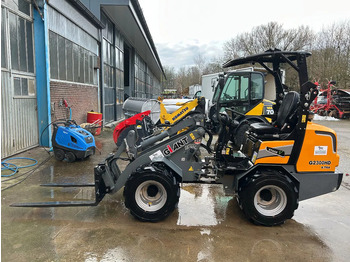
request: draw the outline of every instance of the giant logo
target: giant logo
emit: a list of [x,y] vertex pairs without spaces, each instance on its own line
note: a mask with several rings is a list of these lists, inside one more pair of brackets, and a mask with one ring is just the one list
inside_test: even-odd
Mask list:
[[172,147],[169,145],[168,144],[164,150],[163,149],[163,153],[165,156],[169,155],[174,152],[181,148],[187,144],[188,144],[188,138],[186,137],[184,137],[182,138],[174,143],[173,143]]

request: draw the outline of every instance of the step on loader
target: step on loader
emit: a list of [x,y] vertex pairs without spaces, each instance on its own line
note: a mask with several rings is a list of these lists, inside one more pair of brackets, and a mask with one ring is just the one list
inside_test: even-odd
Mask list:
[[[216,106],[216,117],[221,126],[214,152],[202,159],[199,153],[204,135],[208,132],[204,126],[204,113],[198,112],[189,116],[161,133],[153,136],[136,145],[137,138],[134,130],[130,130],[127,136],[115,154],[110,155],[104,162],[95,167],[95,185],[96,201],[84,203],[70,203],[74,205],[97,205],[107,193],[114,193],[124,188],[125,205],[135,217],[142,221],[159,221],[169,216],[176,207],[180,196],[180,183],[221,183],[227,195],[235,196],[244,214],[254,223],[267,226],[279,225],[292,217],[300,201],[335,191],[339,188],[343,174],[335,172],[339,162],[337,151],[337,136],[333,130],[311,122],[308,117],[310,104],[317,95],[317,87],[308,80],[306,58],[311,55],[306,52],[286,52],[278,50],[269,50],[263,53],[232,60],[223,65],[227,67],[249,63],[258,63],[274,75],[276,83],[280,83],[280,66],[285,63],[298,72],[300,92],[292,91],[281,95],[276,101],[279,105],[277,114],[272,117],[272,123],[253,123],[246,133],[243,151],[235,151],[230,144],[230,128],[237,126],[236,112],[232,106],[232,100],[236,91],[229,85],[224,85],[220,91]],[[13,206],[68,206],[69,202],[49,202],[45,203],[27,203],[13,204]],[[117,163],[118,160],[130,161],[124,170],[120,170]],[[210,150],[210,141],[204,148]],[[178,132],[186,127],[186,131]],[[127,158],[123,155],[125,150]]]

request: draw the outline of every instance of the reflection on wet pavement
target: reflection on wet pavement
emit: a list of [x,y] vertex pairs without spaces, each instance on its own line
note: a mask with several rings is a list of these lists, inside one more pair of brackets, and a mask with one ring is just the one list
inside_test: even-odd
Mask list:
[[178,218],[177,225],[192,226],[210,226],[217,225],[218,222],[215,211],[215,204],[212,197],[210,194],[209,185],[204,185],[200,187],[193,185],[185,185],[182,187],[178,209]]
[[112,196],[108,196],[96,207],[29,209],[12,209],[3,205],[2,237],[7,240],[2,242],[4,261],[87,261],[232,261],[279,261],[283,259],[289,261],[331,261],[331,251],[322,241],[307,228],[292,220],[281,226],[268,228],[253,225],[245,219],[234,199],[225,197],[220,185],[208,185],[204,187],[198,184],[185,185],[181,197],[185,196],[180,202],[177,210],[165,220],[157,223],[143,223],[135,220],[124,206],[122,192]]

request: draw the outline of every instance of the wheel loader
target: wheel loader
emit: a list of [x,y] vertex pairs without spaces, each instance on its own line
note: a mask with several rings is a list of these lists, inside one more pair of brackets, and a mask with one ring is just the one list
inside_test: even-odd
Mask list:
[[[299,201],[336,191],[340,186],[343,174],[335,172],[339,162],[337,151],[337,136],[333,130],[311,122],[309,118],[309,108],[318,91],[315,85],[308,81],[306,58],[312,54],[305,52],[286,52],[278,50],[269,50],[263,53],[231,60],[223,65],[227,67],[249,63],[258,63],[274,75],[277,84],[282,84],[279,78],[281,66],[289,66],[298,72],[300,92],[291,91],[277,98],[278,110],[271,123],[253,123],[245,134],[245,143],[241,151],[235,151],[230,144],[230,129],[239,123],[235,120],[237,113],[232,106],[232,97],[235,91],[226,83],[220,91],[217,103],[216,117],[221,127],[213,153],[209,152],[207,157],[201,159],[196,153],[201,149],[204,135],[211,132],[205,129],[204,121],[205,117],[201,108],[161,133],[143,141],[137,147],[136,142],[137,138],[134,130],[130,130],[117,152],[109,156],[94,168],[95,183],[87,186],[94,186],[96,199],[92,201],[26,203],[13,204],[13,206],[30,207],[37,207],[97,205],[107,193],[112,194],[120,190],[124,191],[125,204],[133,216],[142,221],[150,221],[154,222],[164,219],[171,214],[176,207],[179,200],[181,183],[222,183],[225,194],[235,197],[247,218],[257,224],[268,226],[278,225],[293,217],[294,212],[298,207]],[[119,170],[118,161],[129,161],[124,170]],[[210,138],[205,148],[211,151]],[[50,184],[46,186],[66,186],[64,185]],[[122,152],[126,151],[126,157]],[[179,132],[186,127],[185,131]]]

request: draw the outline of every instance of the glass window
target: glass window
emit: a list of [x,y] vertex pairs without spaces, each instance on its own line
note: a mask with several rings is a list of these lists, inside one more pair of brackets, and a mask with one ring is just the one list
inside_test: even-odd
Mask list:
[[3,8],[1,8],[1,13],[2,11],[1,18],[1,67],[6,68],[7,68],[7,45],[6,24],[6,10]]
[[21,81],[19,77],[14,77],[14,95],[16,96],[20,96],[22,94],[21,91]]
[[14,96],[35,96],[35,83],[34,79],[30,79],[23,77],[17,77],[17,76],[13,78],[14,80]]
[[240,91],[240,100],[244,100],[245,101],[249,100],[249,77],[247,76],[243,76],[242,78],[241,76]]
[[247,75],[242,75],[240,76],[229,76],[228,79],[227,79],[220,98],[220,102],[227,102],[231,101],[236,100],[246,101],[249,100],[249,76]]
[[97,60],[97,56],[91,52],[87,51],[82,47],[63,37],[51,31],[50,31],[49,35],[50,51],[50,71],[52,79],[56,79],[65,80],[73,82],[95,84],[94,81],[94,61]]
[[34,79],[28,79],[28,95],[31,96],[35,96],[36,92],[35,83]]
[[114,37],[115,41],[114,42],[116,47],[119,47],[119,34],[117,30],[115,28],[115,39]]
[[107,42],[104,38],[103,40],[103,44],[102,42],[103,48],[103,62],[106,63],[107,61],[106,62],[107,58]]
[[236,77],[230,76],[226,81],[223,91],[220,98],[220,102],[225,102],[233,100],[238,99],[239,91],[239,83],[240,77]]
[[115,64],[116,62],[115,66],[119,69],[121,69],[120,57],[120,53],[121,53],[119,49],[116,48],[116,53],[115,57],[116,61]]
[[107,39],[111,42],[113,42],[113,25],[108,19],[107,24],[108,24],[107,31],[108,29],[107,35]]
[[84,54],[84,49],[80,48],[79,63],[79,82],[82,83],[84,82],[84,61],[85,63]]
[[73,81],[73,43],[70,41],[66,39],[66,55],[67,73],[67,80],[69,81]]
[[103,61],[107,64],[109,64],[110,58],[110,46],[108,42],[106,42],[106,52],[105,61]]
[[58,70],[57,45],[57,34],[54,33],[50,31],[49,38],[49,42],[50,48],[49,46],[50,52],[50,72],[51,78],[56,79],[58,79]]
[[109,76],[109,67],[106,65],[104,65],[104,85],[106,88],[109,84],[108,82]]
[[23,71],[27,72],[27,66],[26,49],[26,45],[25,26],[25,21],[23,18],[19,18],[19,29],[18,27],[19,33],[19,50],[20,66],[20,70]]
[[123,52],[119,52],[120,58],[119,56],[120,65],[120,69],[123,70],[124,68],[124,62],[123,64],[124,61],[123,54],[124,56]]
[[75,44],[73,44],[73,70],[74,72],[73,77],[73,81],[75,82],[79,82],[79,46]]
[[90,69],[89,60],[89,51],[88,53],[85,49],[84,59],[84,63],[85,69],[84,67],[85,74],[84,83],[89,83],[89,67]]
[[[8,11],[9,21],[9,30],[10,44],[11,64],[11,68],[15,70],[19,70],[25,72],[29,72],[34,73],[34,55],[33,40],[32,23]],[[4,49],[6,46],[5,42]]]
[[256,99],[260,99],[259,100],[264,98],[264,78],[262,75],[258,74],[252,74],[251,77],[251,98],[252,100]]
[[10,13],[9,14],[9,27],[10,33],[9,31],[10,38],[11,58],[11,65],[12,69],[19,70],[18,51],[18,43],[17,24],[17,18],[14,14]]
[[114,56],[115,51],[114,53],[115,47],[114,49],[113,45],[109,45],[110,47],[110,54],[109,61],[109,65],[114,66],[114,60],[113,62],[115,55]]
[[31,22],[27,21],[26,21],[27,43],[27,50],[28,68],[28,72],[34,73],[34,59],[33,55],[34,51],[33,44],[32,24]]
[[28,95],[28,79],[24,78],[21,78],[21,92],[22,90],[21,94],[24,95]]
[[94,72],[94,59],[93,54],[90,53],[89,56],[89,61],[90,65],[89,70],[90,71],[89,74],[89,82],[90,84],[94,84],[93,78]]
[[62,80],[66,80],[66,59],[65,52],[66,48],[65,47],[65,40],[63,37],[59,36],[58,37],[58,51],[59,69],[59,79]]

